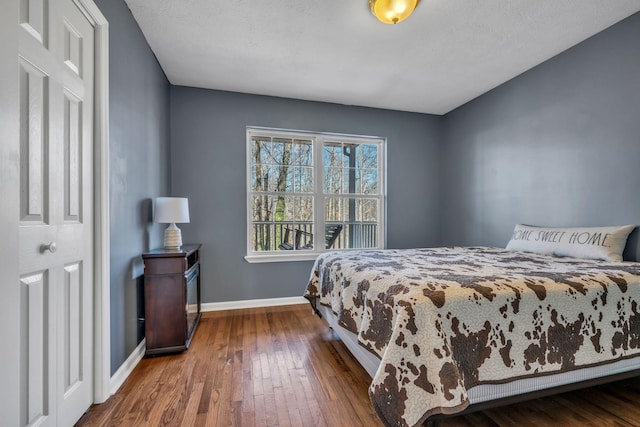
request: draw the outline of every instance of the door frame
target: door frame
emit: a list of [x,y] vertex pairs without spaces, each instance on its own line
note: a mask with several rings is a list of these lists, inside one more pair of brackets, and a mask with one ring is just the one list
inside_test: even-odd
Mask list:
[[94,403],[104,403],[110,396],[110,381],[111,377],[110,354],[110,216],[109,189],[109,33],[108,22],[93,0],[73,0],[93,25],[95,38],[94,45],[94,157],[93,161],[94,171],[94,289],[94,352],[93,374],[94,380]]

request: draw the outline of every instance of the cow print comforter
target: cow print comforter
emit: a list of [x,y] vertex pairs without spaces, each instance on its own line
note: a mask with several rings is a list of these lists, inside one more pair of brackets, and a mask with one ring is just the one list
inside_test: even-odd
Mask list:
[[373,405],[384,424],[390,426],[417,426],[433,414],[458,412],[469,406],[466,389],[484,383],[500,383],[520,378],[544,375],[611,362],[640,353],[640,263],[614,263],[537,255],[492,248],[456,248],[332,252],[320,255],[316,261],[304,296],[312,302],[329,306],[337,314],[340,325],[358,335],[360,344],[379,357],[381,364],[370,385],[369,394]]

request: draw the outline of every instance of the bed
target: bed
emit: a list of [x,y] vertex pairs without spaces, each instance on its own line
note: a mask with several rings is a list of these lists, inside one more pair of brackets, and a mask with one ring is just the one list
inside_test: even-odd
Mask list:
[[331,252],[320,255],[315,263],[304,295],[335,331],[373,378],[368,391],[372,404],[383,423],[388,426],[417,426],[442,415],[462,412],[470,405],[478,405],[553,387],[634,372],[640,368],[640,264],[554,256],[487,247],[447,248]]

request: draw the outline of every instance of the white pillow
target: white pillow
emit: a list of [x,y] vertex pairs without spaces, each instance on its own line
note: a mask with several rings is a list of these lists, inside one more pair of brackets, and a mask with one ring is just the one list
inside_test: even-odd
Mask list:
[[564,228],[554,228],[530,226],[517,224],[511,239],[506,246],[506,250],[529,252],[541,254],[552,254],[563,256],[587,259],[598,259],[610,261],[622,261],[622,256],[628,235],[636,227],[632,225],[614,227]]

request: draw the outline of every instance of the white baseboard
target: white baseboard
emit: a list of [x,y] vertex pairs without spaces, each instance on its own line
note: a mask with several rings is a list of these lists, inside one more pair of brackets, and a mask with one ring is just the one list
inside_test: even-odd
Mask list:
[[144,356],[146,349],[146,339],[143,339],[130,355],[110,379],[109,387],[111,395],[115,394],[129,376],[140,361]]
[[244,300],[224,302],[206,303],[201,304],[201,310],[202,312],[250,308],[269,307],[276,306],[308,303],[308,300],[301,296],[296,297],[273,298],[265,299]]

